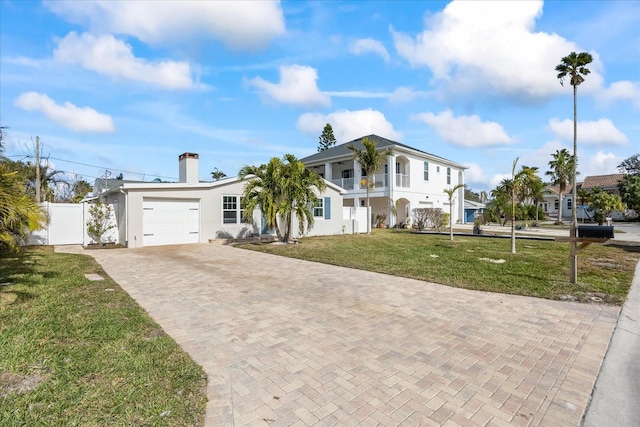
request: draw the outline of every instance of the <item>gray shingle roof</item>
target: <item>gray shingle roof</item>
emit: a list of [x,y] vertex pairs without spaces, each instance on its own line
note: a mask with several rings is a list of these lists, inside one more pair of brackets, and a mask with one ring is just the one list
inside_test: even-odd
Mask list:
[[400,147],[422,153],[430,157],[440,159],[445,162],[461,167],[465,167],[452,161],[436,155],[431,154],[416,148],[372,134],[370,135],[361,137],[351,141],[344,143],[323,151],[319,152],[307,157],[300,159],[304,164],[314,163],[336,158],[352,155],[352,151],[347,146],[352,145],[358,149],[363,149],[362,141],[365,137],[376,143],[377,148],[383,149],[388,148]]

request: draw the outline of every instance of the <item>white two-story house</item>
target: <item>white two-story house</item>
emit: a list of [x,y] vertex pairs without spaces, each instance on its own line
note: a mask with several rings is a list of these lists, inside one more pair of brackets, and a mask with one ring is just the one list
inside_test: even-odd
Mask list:
[[[371,213],[371,221],[373,225],[378,215],[386,215],[385,225],[392,226],[411,223],[412,210],[416,208],[441,208],[445,213],[449,213],[449,199],[444,190],[451,188],[458,184],[464,184],[464,171],[467,167],[443,158],[376,135],[370,135],[365,137],[376,143],[378,149],[392,149],[392,154],[375,175],[375,187],[370,191]],[[322,176],[327,180],[347,190],[343,197],[343,207],[366,207],[366,188],[363,184],[363,171],[353,157],[353,153],[347,146],[352,145],[358,149],[363,149],[362,137],[301,159],[306,166]],[[453,199],[453,222],[464,222],[464,188],[459,188]]]

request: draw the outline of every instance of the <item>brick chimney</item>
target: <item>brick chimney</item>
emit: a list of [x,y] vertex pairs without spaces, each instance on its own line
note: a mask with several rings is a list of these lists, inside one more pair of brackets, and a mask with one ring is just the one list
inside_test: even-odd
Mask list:
[[179,156],[179,183],[199,183],[198,163],[199,155],[195,153],[191,153],[185,152]]

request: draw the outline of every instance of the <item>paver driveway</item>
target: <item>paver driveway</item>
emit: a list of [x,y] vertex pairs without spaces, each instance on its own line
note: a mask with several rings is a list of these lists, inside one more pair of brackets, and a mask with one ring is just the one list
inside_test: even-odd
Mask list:
[[469,291],[413,280],[268,255],[220,245],[190,245],[88,252],[204,368],[208,376],[206,425],[385,425],[563,425],[579,425],[613,329],[619,308]]

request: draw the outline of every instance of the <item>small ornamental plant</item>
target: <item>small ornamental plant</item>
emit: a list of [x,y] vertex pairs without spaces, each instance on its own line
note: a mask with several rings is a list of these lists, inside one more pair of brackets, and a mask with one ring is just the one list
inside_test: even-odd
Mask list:
[[87,234],[99,245],[106,243],[103,241],[105,234],[115,228],[115,225],[111,223],[111,215],[112,209],[109,204],[98,201],[92,204],[88,210],[90,218],[87,222]]

